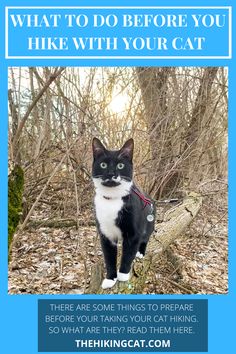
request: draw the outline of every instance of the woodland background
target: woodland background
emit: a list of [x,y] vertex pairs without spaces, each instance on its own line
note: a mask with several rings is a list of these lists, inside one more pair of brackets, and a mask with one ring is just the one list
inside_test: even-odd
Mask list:
[[88,291],[92,272],[97,263],[103,261],[93,215],[93,186],[91,180],[91,139],[95,136],[102,140],[108,148],[117,149],[130,137],[135,139],[135,179],[141,188],[157,200],[184,197],[193,191],[203,196],[203,206],[192,224],[163,254],[160,260],[152,266],[146,277],[143,293],[227,293],[227,133],[228,111],[228,68],[218,67],[68,67],[15,67],[9,69],[9,238],[9,293],[84,293]]

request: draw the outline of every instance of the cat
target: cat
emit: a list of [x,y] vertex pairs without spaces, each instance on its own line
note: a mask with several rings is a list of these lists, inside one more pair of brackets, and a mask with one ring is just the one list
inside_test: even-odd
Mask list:
[[[128,281],[130,277],[130,272],[133,260],[137,257],[142,258],[145,254],[147,244],[154,229],[155,217],[155,205],[147,196],[142,193],[134,183],[132,179],[133,175],[133,165],[132,161],[133,157],[134,143],[133,139],[129,139],[120,150],[112,151],[106,149],[99,139],[93,138],[92,146],[93,154],[92,176],[95,189],[95,197],[94,201],[96,216],[96,222],[99,234],[106,267],[106,277],[101,284],[103,289],[114,287],[116,281]],[[122,253],[119,271],[117,273],[117,247],[118,241],[122,241]]]

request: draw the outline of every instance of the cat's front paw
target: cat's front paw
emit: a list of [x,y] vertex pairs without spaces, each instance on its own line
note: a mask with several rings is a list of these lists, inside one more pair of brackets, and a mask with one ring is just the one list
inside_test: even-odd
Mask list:
[[130,273],[124,273],[118,272],[118,280],[120,281],[124,281],[122,282],[127,281],[130,279]]
[[117,279],[117,278],[113,279],[104,279],[102,283],[102,289],[112,288],[116,283]]
[[142,259],[144,256],[143,254],[138,251],[136,254],[136,258]]

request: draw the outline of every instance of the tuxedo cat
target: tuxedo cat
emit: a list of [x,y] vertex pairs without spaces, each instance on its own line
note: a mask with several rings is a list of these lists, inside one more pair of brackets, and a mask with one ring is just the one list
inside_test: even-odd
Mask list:
[[[110,288],[114,286],[117,280],[121,281],[125,281],[129,280],[131,266],[135,256],[141,258],[144,256],[148,240],[154,229],[154,225],[155,207],[152,201],[139,190],[132,181],[133,169],[132,161],[134,144],[133,139],[129,139],[120,150],[115,151],[107,150],[98,138],[94,138],[92,143],[93,151],[93,158],[92,175],[95,188],[95,200],[96,220],[101,242],[106,268],[107,275],[102,284],[103,289]],[[118,241],[122,241],[122,253],[119,271],[117,273],[117,245]]]

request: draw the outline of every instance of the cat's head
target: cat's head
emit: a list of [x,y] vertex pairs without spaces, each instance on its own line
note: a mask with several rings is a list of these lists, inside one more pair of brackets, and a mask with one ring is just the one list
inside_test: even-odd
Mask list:
[[133,166],[132,162],[134,143],[133,139],[129,139],[122,147],[120,150],[112,151],[105,148],[99,139],[94,138],[92,143],[93,153],[93,159],[92,176],[96,187],[101,186],[110,188],[125,185],[132,183]]

